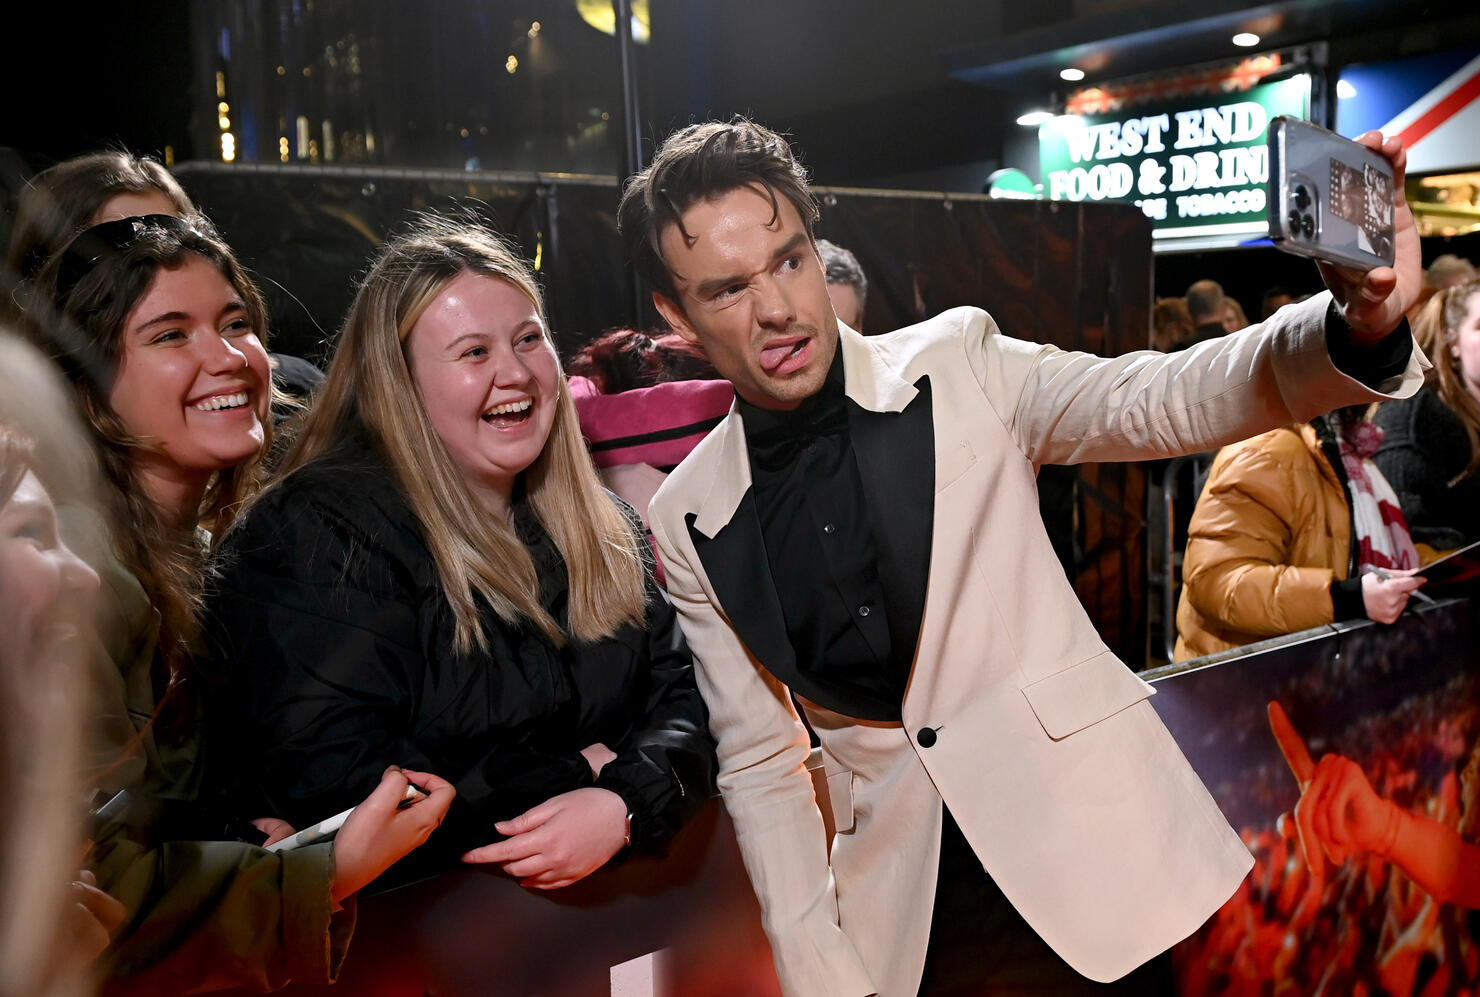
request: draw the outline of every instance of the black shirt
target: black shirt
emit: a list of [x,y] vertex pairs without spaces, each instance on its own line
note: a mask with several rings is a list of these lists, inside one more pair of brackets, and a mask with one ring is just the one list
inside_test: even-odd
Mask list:
[[789,413],[765,410],[741,400],[738,405],[745,423],[759,520],[770,569],[799,668],[825,687],[838,688],[873,705],[872,715],[898,719],[914,648],[893,648],[884,591],[880,581],[873,528],[849,434],[847,408],[853,404],[843,393],[841,350],[835,356],[822,389]]

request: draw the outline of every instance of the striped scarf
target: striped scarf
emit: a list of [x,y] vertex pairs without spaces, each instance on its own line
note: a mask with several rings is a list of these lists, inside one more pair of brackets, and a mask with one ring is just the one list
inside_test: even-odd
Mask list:
[[1382,430],[1370,421],[1362,420],[1348,439],[1346,435],[1338,433],[1339,450],[1348,482],[1360,568],[1411,569],[1419,567],[1419,559],[1396,494],[1372,460],[1383,438]]

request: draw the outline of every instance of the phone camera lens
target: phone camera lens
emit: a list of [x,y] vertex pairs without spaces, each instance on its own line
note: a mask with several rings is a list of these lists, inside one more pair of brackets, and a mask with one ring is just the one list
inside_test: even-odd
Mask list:
[[1289,213],[1288,220],[1289,227],[1292,235],[1299,235],[1302,230],[1302,214],[1297,210],[1293,210]]
[[1303,212],[1310,204],[1310,197],[1309,192],[1304,185],[1297,185],[1294,189],[1294,194],[1293,198],[1296,208]]
[[1312,238],[1314,234],[1315,225],[1313,215],[1307,214],[1302,217],[1301,224],[1301,228],[1302,232],[1307,239]]

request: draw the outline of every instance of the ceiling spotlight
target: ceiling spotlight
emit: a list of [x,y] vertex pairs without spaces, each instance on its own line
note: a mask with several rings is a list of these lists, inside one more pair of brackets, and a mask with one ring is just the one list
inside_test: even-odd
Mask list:
[[[612,0],[575,0],[575,5],[580,16],[586,23],[608,35],[615,35],[616,15]],[[640,44],[645,44],[649,41],[651,20],[649,10],[649,0],[632,0],[632,36],[634,41]]]
[[1343,78],[1337,81],[1336,90],[1336,96],[1340,99],[1350,99],[1357,96],[1357,90],[1349,80]]
[[1234,45],[1247,48],[1256,46],[1260,44],[1261,40],[1260,36],[1251,32],[1241,32],[1234,35],[1231,40]]
[[1051,112],[1044,110],[1035,110],[1023,114],[1016,119],[1016,123],[1021,126],[1028,127],[1036,127],[1052,119],[1054,116]]
[[1083,80],[1086,74],[1083,70],[1076,67],[1066,67],[1060,71],[1059,75],[1062,80],[1070,82],[1077,82]]

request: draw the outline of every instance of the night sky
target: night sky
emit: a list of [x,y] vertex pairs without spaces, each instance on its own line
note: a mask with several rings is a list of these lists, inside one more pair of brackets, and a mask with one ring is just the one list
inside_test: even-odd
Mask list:
[[59,159],[108,145],[123,144],[136,151],[162,154],[165,145],[174,145],[177,159],[189,158],[191,52],[186,0],[129,0],[122,2],[81,4],[42,0],[36,3],[9,5],[5,58],[0,58],[0,83],[6,96],[0,118],[0,145],[12,147],[38,162]]

